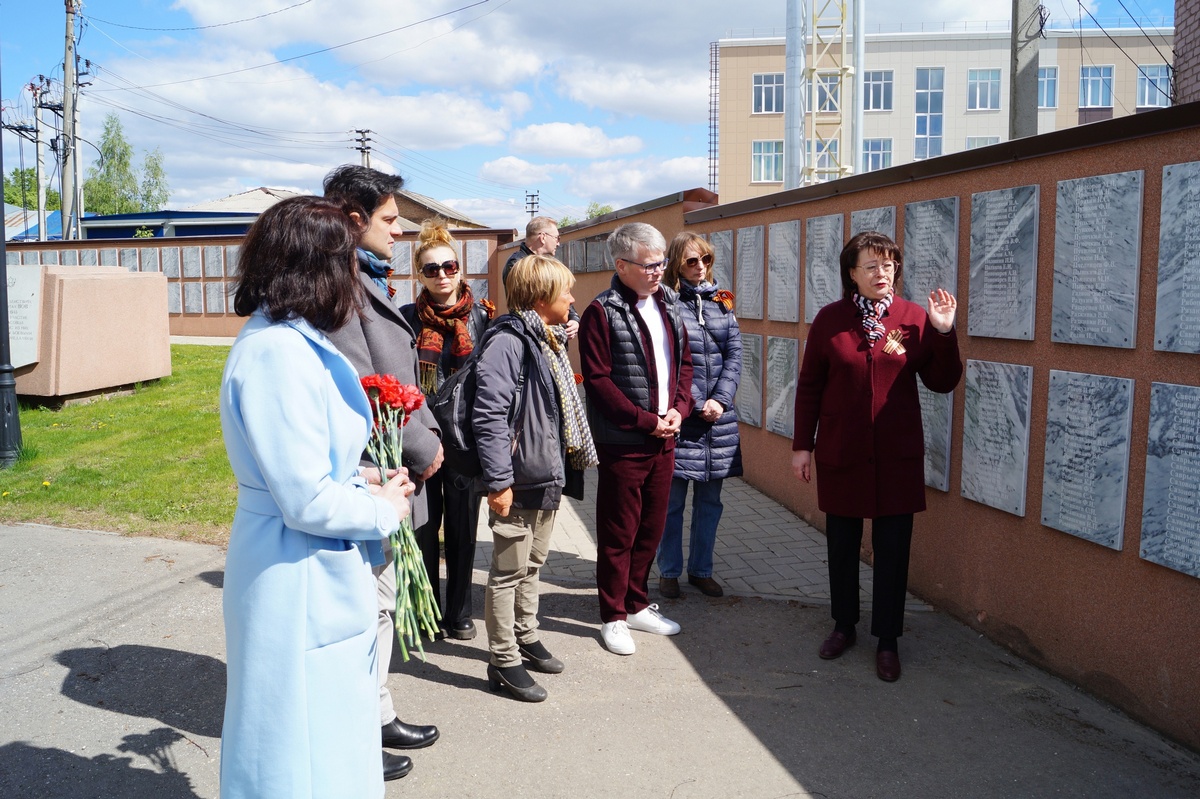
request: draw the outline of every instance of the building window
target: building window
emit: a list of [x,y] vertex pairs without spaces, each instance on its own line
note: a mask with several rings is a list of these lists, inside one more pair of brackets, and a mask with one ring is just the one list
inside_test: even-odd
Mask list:
[[782,182],[784,178],[784,163],[783,148],[784,144],[782,140],[753,141],[752,170],[752,182]]
[[1047,67],[1040,67],[1038,71],[1038,108],[1043,109],[1057,108],[1057,85],[1058,69],[1056,65]]
[[1079,104],[1079,108],[1111,108],[1113,104],[1112,99],[1113,66],[1081,66]]
[[970,69],[968,73],[968,91],[967,106],[969,110],[998,110],[1000,106],[1000,69]]
[[999,136],[976,136],[974,137],[967,137],[966,146],[968,150],[997,144],[1001,141]]
[[778,114],[784,112],[784,73],[753,74],[753,114]]
[[892,139],[863,139],[863,158],[862,171],[869,172],[892,167]]
[[816,103],[816,112],[821,113],[837,113],[840,109],[840,73],[817,73],[815,95],[810,92],[810,96],[815,96]]
[[892,110],[893,106],[892,98],[893,86],[893,71],[864,71],[864,111]]
[[826,180],[838,177],[840,172],[840,164],[838,159],[839,143],[837,139],[808,141],[808,156],[818,180]]
[[916,76],[915,160],[938,156],[942,155],[944,83],[944,68],[917,68]]
[[1169,67],[1165,65],[1142,65],[1138,67],[1139,72],[1137,82],[1137,107],[1142,108],[1165,107],[1170,106],[1170,82]]

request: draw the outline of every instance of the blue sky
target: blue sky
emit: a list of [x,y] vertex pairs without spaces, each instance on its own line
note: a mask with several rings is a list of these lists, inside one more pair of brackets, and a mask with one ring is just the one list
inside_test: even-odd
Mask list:
[[[96,142],[107,112],[117,112],[137,156],[160,147],[171,184],[171,207],[180,208],[262,185],[318,192],[322,176],[335,164],[357,161],[354,129],[372,130],[372,165],[404,174],[409,188],[453,205],[479,221],[499,228],[523,226],[526,191],[538,191],[543,213],[579,217],[590,200],[620,207],[707,183],[709,43],[739,30],[783,28],[786,0],[609,0],[603,3],[556,0],[174,0],[84,0],[80,55],[94,64],[81,103],[83,138]],[[63,0],[0,0],[0,64],[5,123],[32,118],[30,94],[21,87],[42,74],[61,83],[65,20]],[[1009,18],[1011,0],[867,0],[868,26]],[[1173,16],[1173,3],[1144,0],[1084,0],[1106,27],[1129,15],[1156,19]],[[1070,20],[1081,14],[1076,0],[1044,0],[1053,20]],[[18,166],[20,153],[15,135],[4,133],[4,171]],[[33,147],[25,145],[25,164],[33,163]],[[84,144],[85,164],[97,151]]]

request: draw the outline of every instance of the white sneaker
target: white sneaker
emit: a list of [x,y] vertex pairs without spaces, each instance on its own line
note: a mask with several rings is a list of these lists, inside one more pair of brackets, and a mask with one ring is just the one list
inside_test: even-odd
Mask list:
[[661,635],[674,635],[680,632],[681,628],[679,624],[665,617],[659,612],[657,604],[651,604],[638,613],[628,616],[626,622],[630,629],[653,633]]
[[630,655],[635,652],[636,646],[629,632],[629,628],[625,620],[601,624],[601,634],[602,640],[606,648],[611,652],[621,655]]

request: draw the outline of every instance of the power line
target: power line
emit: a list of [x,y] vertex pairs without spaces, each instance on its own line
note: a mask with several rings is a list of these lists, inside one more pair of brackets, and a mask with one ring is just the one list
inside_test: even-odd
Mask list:
[[[1137,62],[1104,28],[1092,13],[1083,4],[1082,0],[1077,0],[1078,6],[1089,16],[1096,26],[1105,36],[1135,67],[1142,76],[1162,94],[1162,91],[1154,80],[1148,75]],[[1122,110],[1129,114],[1129,109],[1121,103]],[[1168,74],[1170,74],[1171,65],[1168,61]],[[1169,94],[1166,94],[1168,101],[1170,100]]]
[[95,21],[114,26],[133,30],[162,32],[206,30],[234,25],[257,20],[288,11],[308,4],[313,0],[303,0],[285,8],[244,19],[204,26],[182,27],[172,27],[162,28],[133,26],[92,17]]

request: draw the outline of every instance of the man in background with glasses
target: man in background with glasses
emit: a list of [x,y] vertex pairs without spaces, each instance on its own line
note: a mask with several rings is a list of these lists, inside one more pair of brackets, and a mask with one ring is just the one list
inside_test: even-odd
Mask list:
[[678,634],[681,626],[663,616],[648,600],[648,577],[664,528],[674,467],[674,440],[693,405],[691,356],[674,292],[660,284],[667,264],[665,239],[658,230],[642,222],[620,225],[606,241],[616,271],[610,289],[600,294],[585,310],[580,325],[580,359],[588,401],[588,419],[599,457],[597,499],[597,578],[603,643],[613,654],[632,655],[636,647],[629,630],[665,635]]
[[[525,239],[520,246],[508,259],[502,271],[502,283],[504,284],[507,298],[507,278],[514,265],[523,258],[532,255],[545,255],[555,258],[560,239],[557,222],[549,217],[538,216],[531,219],[527,225]],[[579,315],[572,303],[568,313],[568,322],[564,325],[568,339],[574,338],[579,330]]]

